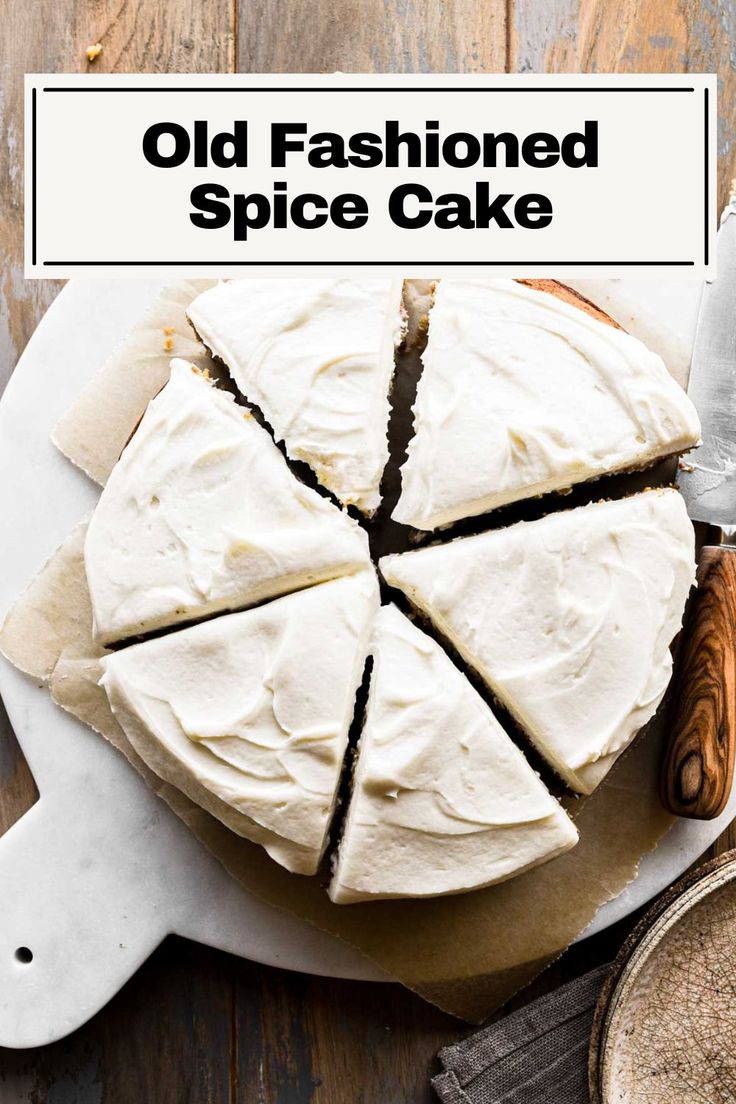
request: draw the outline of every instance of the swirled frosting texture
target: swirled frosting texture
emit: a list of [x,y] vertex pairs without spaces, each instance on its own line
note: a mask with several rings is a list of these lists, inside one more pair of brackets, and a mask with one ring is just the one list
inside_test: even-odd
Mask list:
[[269,435],[230,395],[214,387],[186,361],[174,360],[169,383],[149,405],[143,419],[110,476],[89,525],[84,552],[96,632],[103,642],[118,640],[257,601],[365,567],[369,562],[367,538],[358,525],[331,503],[296,479]]
[[338,903],[381,897],[426,896],[463,892],[509,878],[572,847],[578,838],[574,827],[468,681],[436,643],[416,627],[394,606],[383,606],[377,616],[371,650],[374,661],[367,712],[350,806],[329,895]]
[[323,484],[345,504],[353,504],[366,513],[373,513],[380,503],[379,486],[388,455],[389,391],[394,369],[394,350],[402,338],[401,281],[370,279],[247,279],[224,282],[200,295],[188,308],[189,319],[208,348],[226,363],[240,391],[263,411],[278,440],[284,441],[289,457],[308,463]]
[[277,599],[256,609],[229,615],[112,653],[105,660],[102,681],[112,708],[135,749],[156,774],[177,787],[240,834],[263,845],[275,860],[295,872],[314,873],[324,850],[358,686],[362,676],[373,617],[378,607],[378,585],[372,569]]
[[673,665],[668,647],[679,629],[688,593],[695,577],[693,529],[680,494],[672,489],[660,489],[549,515],[539,520],[384,559],[379,566],[388,583],[403,590],[450,640],[526,730],[544,756],[574,790],[590,792],[643,725],[653,716],[669,681]]
[[646,466],[659,458],[689,449],[699,441],[700,428],[695,408],[656,354],[635,338],[550,294],[510,280],[448,280],[439,282],[429,318],[429,335],[414,409],[415,431],[402,472],[402,494],[393,515],[396,520],[426,530],[518,500],[560,489],[611,472]]

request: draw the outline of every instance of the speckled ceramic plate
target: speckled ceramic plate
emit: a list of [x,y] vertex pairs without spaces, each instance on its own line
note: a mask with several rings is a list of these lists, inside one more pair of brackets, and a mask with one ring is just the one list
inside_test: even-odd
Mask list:
[[590,1080],[592,1104],[732,1104],[736,1099],[736,851],[731,851],[682,879],[659,900],[636,928],[619,955],[599,1000],[590,1052]]

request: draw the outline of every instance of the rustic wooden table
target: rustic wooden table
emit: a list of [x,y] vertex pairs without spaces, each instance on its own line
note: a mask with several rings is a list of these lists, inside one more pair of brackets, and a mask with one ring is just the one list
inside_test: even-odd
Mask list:
[[[104,50],[93,66],[100,72],[354,71],[517,72],[565,71],[716,72],[719,76],[719,195],[722,204],[736,163],[736,3],[731,0],[37,0],[3,0],[1,25],[2,97],[0,162],[2,282],[0,289],[0,391],[59,284],[22,280],[22,73],[88,71],[85,46],[100,41]],[[67,1040],[32,1052],[0,1051],[0,1104],[335,1104],[416,1104],[434,1099],[427,1081],[437,1048],[462,1034],[464,1027],[399,987],[351,983],[301,976],[253,964],[171,937],[102,1012]],[[35,786],[0,705],[0,829],[5,830],[34,803]],[[634,917],[565,954],[516,1004],[614,956]],[[716,855],[736,843],[733,825],[709,853]]]

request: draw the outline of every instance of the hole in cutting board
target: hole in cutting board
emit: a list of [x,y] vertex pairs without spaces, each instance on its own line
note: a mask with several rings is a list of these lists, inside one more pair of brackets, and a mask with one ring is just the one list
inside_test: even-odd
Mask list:
[[22,946],[17,948],[14,954],[15,959],[20,963],[24,965],[30,964],[33,960],[33,953],[28,947]]

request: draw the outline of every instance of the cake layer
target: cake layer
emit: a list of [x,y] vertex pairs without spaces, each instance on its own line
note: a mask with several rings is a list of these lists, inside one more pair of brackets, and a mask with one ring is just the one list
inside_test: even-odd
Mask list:
[[264,846],[273,859],[296,873],[314,874],[324,850],[354,708],[355,695],[363,673],[372,621],[378,606],[378,584],[371,569],[277,599],[254,610],[231,614],[111,653],[105,660],[102,682],[115,715],[136,751],[152,770],[237,833]]
[[239,279],[222,283],[199,296],[188,308],[189,318],[205,345],[226,364],[240,391],[262,410],[278,441],[284,441],[288,455],[311,466],[321,483],[346,505],[353,504],[369,515],[380,503],[379,487],[388,455],[389,392],[394,372],[394,352],[404,333],[400,281],[376,279],[277,279]]
[[576,829],[469,682],[434,641],[412,624],[395,606],[383,606],[377,616],[371,647],[374,662],[364,729],[362,733],[352,796],[329,895],[337,903],[393,897],[424,897],[464,892],[512,877],[571,848],[577,840]]
[[246,605],[365,567],[369,562],[367,538],[358,525],[331,503],[296,479],[268,433],[229,394],[214,387],[186,361],[174,360],[169,382],[152,402],[110,476],[89,525],[85,546],[85,563],[97,637],[104,644]]
[[609,321],[595,308],[549,280],[545,291],[511,280],[447,280],[439,281],[429,317],[429,331],[414,411],[415,431],[402,472],[402,493],[393,515],[397,521],[427,530],[519,500],[557,490],[609,473],[648,466],[663,457],[689,449],[699,442],[700,426],[695,408],[655,353]]
[[537,520],[382,559],[379,566],[386,581],[404,592],[483,678],[571,789],[586,793],[594,789],[620,753],[655,712],[671,676],[672,662],[669,646],[680,627],[686,600],[695,576],[693,529],[680,494],[674,489],[661,489],[556,513]]

